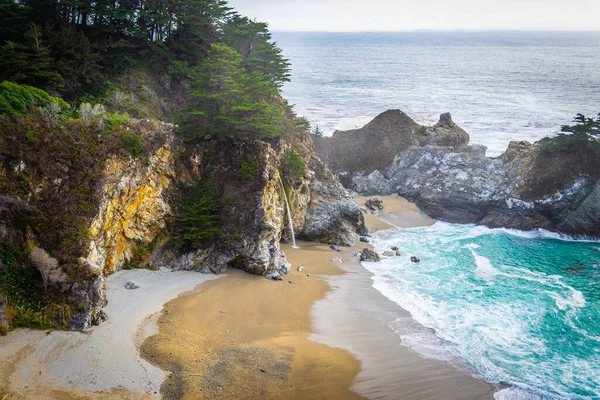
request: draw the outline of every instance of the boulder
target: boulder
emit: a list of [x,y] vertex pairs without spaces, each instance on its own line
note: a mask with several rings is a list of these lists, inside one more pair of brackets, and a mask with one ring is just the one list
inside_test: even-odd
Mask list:
[[429,145],[445,147],[456,149],[466,146],[469,142],[470,138],[467,132],[465,131],[453,122],[450,113],[446,113],[441,115],[438,123],[432,127],[426,129],[422,136],[418,137],[419,145],[424,146]]
[[391,251],[385,251],[384,253],[383,251],[383,256],[387,257],[391,257],[395,256],[395,253]]
[[379,212],[383,210],[384,208],[384,204],[383,200],[379,197],[375,197],[370,199],[366,200],[365,205],[368,209],[374,212]]
[[133,290],[138,289],[141,287],[139,286],[133,282],[130,281],[126,283],[124,287],[128,290]]
[[379,255],[374,251],[370,249],[363,249],[360,256],[360,261],[369,262],[377,262],[381,260]]

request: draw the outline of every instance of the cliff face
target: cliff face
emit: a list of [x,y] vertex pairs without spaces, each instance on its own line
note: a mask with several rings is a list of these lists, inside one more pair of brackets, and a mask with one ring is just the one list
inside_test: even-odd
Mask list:
[[[397,154],[392,162],[384,168],[372,171],[366,166],[364,172],[342,172],[339,177],[346,187],[365,195],[397,193],[413,201],[425,212],[434,218],[450,222],[483,224],[492,227],[503,227],[527,230],[539,228],[571,234],[600,236],[600,204],[599,200],[600,174],[594,167],[590,157],[582,157],[581,152],[574,152],[545,149],[542,144],[531,144],[527,142],[512,142],[505,153],[497,158],[485,157],[485,146],[475,145],[459,147],[414,146]],[[453,135],[446,135],[450,142]]]
[[[172,125],[157,121],[141,120],[132,122],[127,130],[136,133],[141,139],[143,150],[141,155],[133,157],[122,151],[118,141],[113,141],[109,135],[98,135],[93,127],[77,126],[99,141],[89,148],[89,158],[79,158],[80,143],[54,152],[52,132],[63,130],[60,122],[48,122],[41,141],[36,142],[36,150],[46,153],[43,161],[29,150],[31,145],[18,136],[0,143],[0,150],[10,148],[13,139],[21,143],[12,151],[0,153],[0,188],[0,211],[8,216],[0,222],[0,245],[7,244],[22,252],[22,266],[42,274],[37,288],[49,299],[65,299],[70,311],[68,326],[73,329],[82,329],[105,319],[102,308],[106,303],[105,277],[125,267],[168,267],[218,274],[231,267],[261,275],[288,273],[289,265],[279,243],[290,238],[283,196],[289,198],[295,230],[299,238],[339,244],[353,244],[358,238],[358,231],[364,232],[364,225],[359,208],[339,182],[316,156],[310,137],[306,132],[289,138],[264,141],[237,140],[223,141],[200,141],[193,145],[181,142]],[[173,223],[180,213],[187,188],[207,179],[215,183],[214,197],[219,204],[219,234],[195,246],[179,247],[170,240]],[[280,177],[285,184],[285,190],[281,188]],[[29,129],[23,127],[23,138]],[[6,268],[0,265],[0,274]]]

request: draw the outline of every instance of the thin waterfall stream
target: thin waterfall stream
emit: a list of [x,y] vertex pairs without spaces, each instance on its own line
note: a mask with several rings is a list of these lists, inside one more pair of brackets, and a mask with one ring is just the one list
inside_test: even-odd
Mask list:
[[299,248],[296,244],[291,212],[284,185],[281,176],[281,174],[279,174],[279,181],[282,188],[284,198],[286,206],[291,236],[292,242],[292,248]]

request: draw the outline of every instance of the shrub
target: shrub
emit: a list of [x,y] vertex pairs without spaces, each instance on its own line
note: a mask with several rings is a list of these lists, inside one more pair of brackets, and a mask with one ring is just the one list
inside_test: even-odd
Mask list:
[[0,336],[6,336],[8,333],[8,329],[6,325],[4,324],[0,324]]
[[259,161],[254,157],[250,154],[247,154],[245,159],[238,160],[240,167],[239,177],[242,183],[247,183],[255,179],[257,173],[260,166]]
[[104,123],[106,130],[111,131],[117,127],[126,125],[130,122],[129,115],[126,113],[121,114],[117,113],[106,113],[106,119]]
[[55,114],[68,112],[70,107],[65,101],[60,98],[51,96],[46,92],[40,89],[26,85],[20,85],[9,81],[5,81],[0,84],[0,115],[5,115],[11,117],[15,117],[27,115],[32,107],[44,108]]
[[142,151],[142,141],[139,135],[135,133],[127,132],[123,132],[121,136],[122,143],[123,147],[132,157],[136,157],[140,155]]
[[282,161],[282,165],[284,170],[288,173],[296,176],[300,176],[304,175],[306,167],[305,163],[299,154],[292,150],[290,152],[285,154]]
[[221,232],[220,225],[220,215],[221,207],[218,188],[211,177],[197,182],[189,188],[184,198],[181,208],[175,217],[175,223],[173,236],[173,243],[177,246],[191,248],[196,248],[201,246],[208,239],[218,236]]

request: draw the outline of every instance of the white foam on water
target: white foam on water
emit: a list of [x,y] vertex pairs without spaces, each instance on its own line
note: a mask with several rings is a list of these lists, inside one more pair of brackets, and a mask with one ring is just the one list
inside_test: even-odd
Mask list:
[[[373,286],[384,295],[410,312],[414,319],[431,330],[408,330],[400,324],[391,327],[400,335],[402,343],[425,357],[440,359],[475,372],[491,382],[509,382],[517,386],[496,393],[496,399],[551,399],[558,398],[589,399],[584,396],[570,396],[570,387],[580,386],[588,393],[597,393],[600,399],[600,377],[594,375],[598,368],[592,365],[588,368],[575,358],[559,358],[547,344],[545,338],[535,334],[544,324],[544,314],[560,312],[565,323],[589,339],[597,341],[596,337],[578,326],[579,311],[587,306],[584,294],[563,281],[563,277],[508,265],[494,265],[490,259],[481,255],[483,251],[479,244],[468,242],[486,235],[504,234],[530,239],[565,239],[546,232],[525,232],[441,223],[437,223],[432,227],[397,229],[379,232],[374,241],[376,250],[383,251],[393,246],[402,247],[406,256],[383,260],[379,263],[364,263],[365,267],[373,273]],[[497,285],[503,285],[516,290],[531,290],[529,296],[496,300],[485,296],[486,291]],[[563,375],[560,381],[556,380],[556,368],[575,371]],[[408,259],[412,255],[420,256],[422,263],[414,264]],[[540,360],[532,360],[532,353],[540,356]],[[468,277],[485,282],[479,284]],[[431,332],[437,337],[432,339]]]

